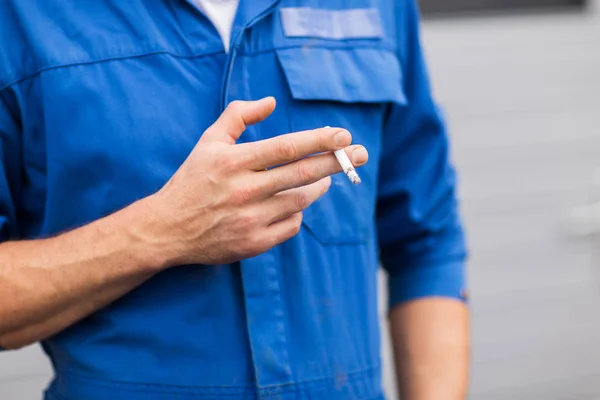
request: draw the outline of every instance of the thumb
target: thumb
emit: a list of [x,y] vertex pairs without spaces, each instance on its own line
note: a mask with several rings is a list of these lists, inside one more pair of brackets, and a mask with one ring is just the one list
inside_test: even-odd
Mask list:
[[202,136],[201,140],[217,141],[234,144],[248,126],[262,121],[268,117],[275,109],[275,99],[272,97],[266,97],[256,101],[234,101],[230,103],[215,123],[208,128]]

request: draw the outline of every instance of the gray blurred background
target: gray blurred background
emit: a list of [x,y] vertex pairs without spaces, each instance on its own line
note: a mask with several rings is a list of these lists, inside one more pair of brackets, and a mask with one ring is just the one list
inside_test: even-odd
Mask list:
[[[580,10],[577,0],[421,0],[426,16],[423,26],[423,43],[427,54],[435,94],[446,111],[453,141],[454,158],[460,172],[461,198],[471,246],[470,276],[473,316],[473,369],[470,399],[481,400],[600,400],[600,242],[595,233],[600,231],[600,199],[600,2],[593,0]],[[19,351],[0,354],[0,400],[39,400],[51,373],[48,364],[36,345]],[[390,399],[395,399],[389,342],[384,335],[383,355],[386,365],[384,383]],[[526,11],[514,6],[565,5],[552,11],[542,7]],[[381,317],[385,324],[385,292],[381,295]],[[464,15],[465,10],[478,12]]]

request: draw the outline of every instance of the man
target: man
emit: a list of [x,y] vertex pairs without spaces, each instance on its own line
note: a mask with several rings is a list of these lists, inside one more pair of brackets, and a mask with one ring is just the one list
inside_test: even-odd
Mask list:
[[[455,182],[444,124],[432,100],[418,37],[418,12],[412,0],[352,1],[252,0],[231,1],[218,13],[219,2],[173,0],[69,2],[60,1],[8,0],[0,3],[0,306],[0,346],[10,350],[40,341],[53,363],[55,378],[45,394],[47,400],[270,399],[382,399],[376,277],[379,261],[389,271],[390,317],[402,399],[464,399],[468,364],[468,313],[463,299],[465,247],[455,199]],[[363,183],[354,186],[343,174],[332,152],[343,148],[358,170]]]

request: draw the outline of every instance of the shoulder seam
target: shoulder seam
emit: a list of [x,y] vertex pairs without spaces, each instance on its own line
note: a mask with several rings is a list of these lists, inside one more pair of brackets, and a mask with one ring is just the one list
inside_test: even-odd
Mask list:
[[222,52],[223,48],[215,49],[199,53],[185,54],[181,54],[162,49],[152,50],[128,54],[126,55],[116,55],[85,60],[75,61],[42,67],[22,77],[18,77],[11,80],[4,84],[0,83],[0,93],[9,88],[15,85],[32,78],[46,71],[79,65],[86,65],[105,62],[134,58],[138,58],[155,55],[165,54],[177,58],[194,58],[202,56],[206,56]]

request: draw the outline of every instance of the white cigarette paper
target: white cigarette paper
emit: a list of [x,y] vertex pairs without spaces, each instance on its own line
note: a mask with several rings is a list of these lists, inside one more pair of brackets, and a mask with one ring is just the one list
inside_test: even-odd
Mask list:
[[[361,180],[356,171],[352,163],[346,153],[344,149],[339,149],[341,150],[334,151],[334,154],[342,168],[344,172],[350,181],[354,184],[360,184]],[[328,125],[326,128],[330,128]]]
[[334,153],[344,172],[349,179],[353,184],[360,184],[361,180],[351,162],[344,149],[341,149],[334,152]]

